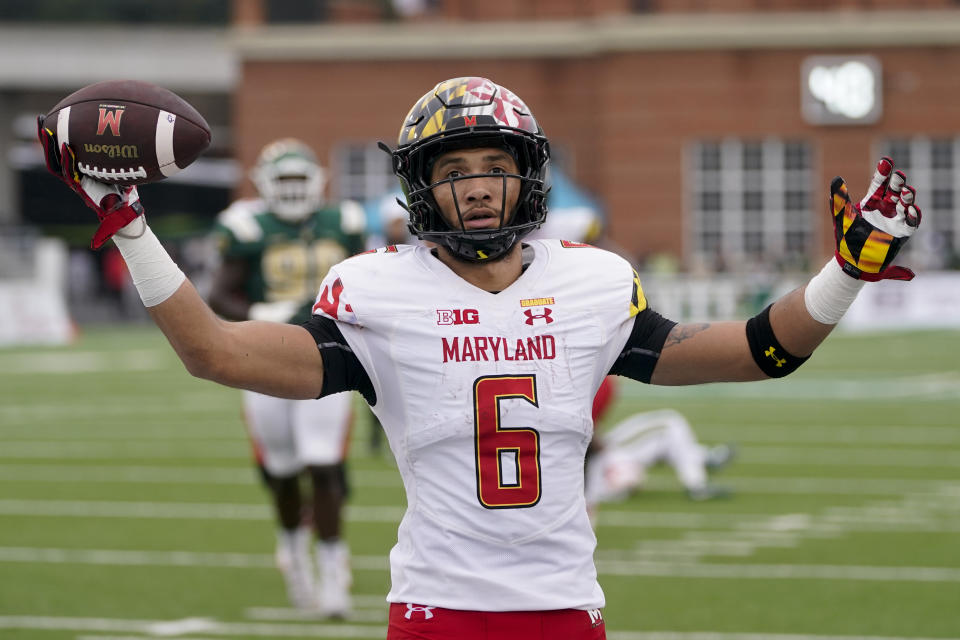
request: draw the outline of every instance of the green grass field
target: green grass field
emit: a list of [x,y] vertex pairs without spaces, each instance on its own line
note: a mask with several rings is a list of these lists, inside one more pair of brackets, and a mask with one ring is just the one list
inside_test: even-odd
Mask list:
[[[737,492],[729,501],[689,503],[668,469],[655,471],[646,491],[600,511],[597,560],[607,599],[605,615],[610,640],[795,640],[960,638],[960,331],[832,337],[807,365],[787,380],[681,389],[654,388],[624,380],[612,419],[643,410],[675,406],[688,416],[703,442],[736,441],[741,455],[717,480]],[[322,638],[384,638],[388,557],[404,502],[390,455],[368,452],[368,423],[357,423],[351,455],[352,496],[346,533],[354,555],[356,616],[343,624],[307,619],[289,609],[272,557],[274,533],[266,498],[253,470],[240,417],[239,392],[189,378],[159,333],[150,327],[89,330],[71,348],[0,350],[0,639],[83,640]]]

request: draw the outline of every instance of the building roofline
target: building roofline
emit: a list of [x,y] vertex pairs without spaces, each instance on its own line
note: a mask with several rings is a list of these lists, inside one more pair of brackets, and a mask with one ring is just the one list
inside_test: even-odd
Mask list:
[[752,50],[790,48],[836,50],[960,45],[960,10],[926,11],[832,12],[721,14],[651,14],[601,17],[588,20],[484,23],[472,22],[437,22],[360,24],[274,25],[234,28],[229,39],[243,60],[279,60],[300,59],[337,60],[580,57],[632,51]]
[[11,64],[0,65],[0,87],[5,89],[60,90],[64,87],[86,85],[97,81],[121,78],[132,78],[155,83],[177,91],[194,91],[208,93],[230,92],[239,80],[239,61],[228,43],[227,28],[105,26],[79,26],[0,23],[0,56]]

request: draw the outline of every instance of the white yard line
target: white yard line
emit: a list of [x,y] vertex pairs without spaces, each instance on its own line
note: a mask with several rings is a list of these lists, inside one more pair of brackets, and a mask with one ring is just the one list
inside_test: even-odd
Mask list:
[[[10,401],[0,407],[0,430],[25,430],[28,434],[32,425],[11,426],[11,420],[53,420],[84,415],[93,417],[125,415],[171,414],[171,402],[175,402],[174,408],[176,412],[204,413],[234,410],[239,423],[241,414],[239,391],[199,391],[178,392],[175,397],[164,399],[149,395],[111,398],[110,402],[105,404],[94,397],[49,398],[47,402],[42,404],[38,402],[19,404]],[[175,431],[180,427],[187,431],[195,430],[195,425],[186,422],[167,425]],[[68,423],[63,423],[63,433],[75,432],[76,428]],[[85,425],[84,433],[99,431],[98,425]],[[99,426],[110,429],[116,429],[116,425],[106,422]]]
[[152,349],[104,351],[64,351],[26,352],[0,355],[0,375],[45,374],[71,374],[106,372],[112,373],[138,371],[152,371],[170,367],[173,357],[173,353]]
[[686,632],[656,631],[641,632],[629,631],[607,631],[607,640],[960,640],[956,638],[930,638],[894,636],[830,635],[758,633]]
[[717,439],[730,440],[740,443],[772,443],[781,445],[791,443],[874,445],[885,444],[920,445],[941,444],[960,444],[960,428],[948,425],[941,426],[914,424],[879,425],[871,423],[853,425],[827,424],[805,424],[790,426],[782,424],[772,425],[746,425],[738,423],[726,423],[697,421],[695,429],[700,436],[708,441]]
[[[139,635],[79,635],[76,640],[154,640],[158,635],[155,630],[169,629],[171,624],[186,628],[195,627],[207,636],[228,637],[338,638],[342,640],[357,638],[373,638],[382,640],[386,632],[385,627],[347,624],[317,624],[222,622],[207,618],[195,618],[178,621],[148,620],[129,620],[105,618],[47,617],[41,616],[0,616],[0,629],[59,630],[90,632],[133,633]],[[960,638],[933,638],[914,636],[835,635],[719,632],[704,631],[699,632],[609,630],[606,637],[610,640],[960,640]],[[175,636],[179,640],[200,640],[204,639]]]
[[[272,510],[265,504],[195,503],[132,502],[118,501],[74,501],[52,500],[23,500],[9,499],[0,501],[0,515],[71,517],[222,520],[261,521],[272,519]],[[405,510],[401,506],[367,506],[347,505],[346,510],[347,521],[399,523]]]
[[[76,459],[175,459],[194,458],[242,460],[250,457],[250,445],[243,438],[212,438],[208,441],[178,442],[175,437],[168,440],[113,440],[109,439],[33,440],[6,439],[0,451],[0,460],[69,458]],[[869,466],[912,468],[944,468],[954,470],[960,467],[960,450],[953,450],[938,446],[919,448],[857,446],[853,447],[820,447],[745,445],[740,447],[738,461],[744,464],[784,464],[852,467]]]
[[[699,562],[634,561],[623,558],[608,560],[601,558],[596,562],[600,575],[672,577],[679,578],[855,580],[862,581],[960,583],[960,568],[922,567],[896,567],[825,565],[710,564]],[[13,563],[74,564],[125,566],[200,567],[230,569],[275,569],[272,554],[256,554],[174,551],[170,552],[36,548],[22,547],[0,547],[0,562]],[[389,568],[387,556],[352,556],[351,561],[353,569],[360,571],[386,572]]]
[[251,457],[249,444],[242,440],[208,443],[199,442],[187,444],[172,439],[167,441],[146,442],[126,441],[100,441],[96,442],[80,441],[62,442],[40,441],[6,441],[0,452],[0,459],[30,459],[34,458],[49,459],[59,458],[82,459],[122,459],[127,458],[150,459],[179,459],[190,458],[242,460]]
[[[204,567],[231,569],[276,569],[274,555],[266,553],[237,553],[215,552],[106,550],[20,547],[0,547],[0,562],[16,563],[70,564],[121,566]],[[351,566],[354,570],[383,572],[389,569],[387,556],[368,556],[356,555],[351,557]]]
[[648,385],[623,385],[622,396],[642,400],[646,405],[665,399],[673,404],[684,398],[728,398],[796,401],[805,400],[820,401],[870,400],[880,402],[901,402],[905,399],[941,400],[955,402],[960,393],[960,374],[953,372],[940,372],[919,376],[906,377],[892,376],[880,378],[874,375],[863,375],[861,379],[829,377],[805,378],[732,384],[715,384],[690,387],[667,387]]
[[766,565],[742,564],[716,564],[644,561],[632,562],[622,560],[610,561],[597,560],[597,567],[600,575],[640,576],[682,578],[761,579],[860,581],[960,583],[960,569],[932,567],[889,567],[834,565]]
[[[0,480],[11,482],[64,484],[87,483],[127,484],[132,483],[161,484],[207,484],[245,486],[259,483],[258,475],[252,464],[244,467],[206,467],[126,466],[100,465],[56,465],[0,464]],[[394,478],[400,477],[394,472]]]
[[[924,493],[939,492],[948,487],[960,487],[960,480],[923,480],[887,477],[883,478],[790,477],[742,477],[725,471],[722,476],[718,476],[717,483],[744,493],[770,494],[831,495],[899,495],[905,493]],[[644,488],[655,490],[680,490],[680,485],[673,477],[661,476],[653,476],[645,483]]]
[[[124,635],[120,636],[116,635],[78,635],[74,640],[157,640],[157,636]],[[176,636],[176,640],[209,640],[209,638],[190,637],[180,636]],[[226,636],[220,636],[221,639],[226,639]]]
[[[0,515],[10,516],[212,520],[265,521],[271,519],[271,511],[266,504],[158,502],[14,499],[0,499]],[[868,531],[955,531],[960,524],[960,495],[954,485],[941,485],[939,492],[931,485],[928,492],[906,495],[906,501],[887,506],[871,503],[858,507],[828,508],[818,519],[820,529],[833,532],[841,525],[849,530]],[[777,521],[792,514],[705,513],[701,512],[650,512],[623,510],[608,505],[600,508],[599,526],[643,528],[707,528],[712,529],[750,525],[760,520]],[[406,509],[401,505],[347,505],[346,512],[347,521],[398,523]],[[813,516],[799,514],[807,519]]]
[[[63,484],[90,483],[124,484],[135,483],[153,484],[254,485],[260,482],[252,467],[208,467],[101,465],[0,464],[0,480],[10,482]],[[833,495],[887,495],[891,494],[937,492],[948,486],[960,487],[960,480],[923,480],[891,477],[875,478],[810,477],[740,477],[729,471],[723,474],[722,483],[745,493]],[[390,487],[401,488],[399,473],[394,470],[366,470],[351,468],[350,483],[355,486],[381,488]],[[645,488],[655,490],[679,490],[679,484],[672,476],[656,475],[647,480]]]
[[[681,562],[695,572],[702,567],[710,567],[704,571],[723,573],[726,569],[721,565],[696,564],[706,558],[717,557],[739,558],[752,556],[761,548],[793,548],[807,539],[840,537],[849,533],[902,532],[928,531],[938,533],[952,533],[960,531],[960,493],[955,485],[930,494],[907,494],[895,499],[869,502],[858,506],[828,506],[819,514],[801,513],[747,517],[738,522],[702,520],[702,527],[686,526],[677,539],[638,539],[633,547],[628,549],[599,549],[596,558],[601,571],[624,571],[629,575],[647,571],[651,575],[674,575],[669,561]],[[960,567],[907,569],[871,568],[859,575],[864,579],[886,579],[870,577],[881,571],[905,571],[917,581],[952,580],[954,576],[960,577]],[[802,565],[795,577],[805,577],[806,565]],[[768,571],[755,577],[778,577]],[[633,521],[638,526],[645,526],[641,516]],[[702,577],[717,577],[712,573]]]
[[143,634],[148,637],[166,636],[177,637],[170,629],[182,628],[186,632],[223,637],[228,636],[284,637],[297,638],[374,638],[382,640],[387,632],[384,627],[346,624],[293,624],[234,622],[221,622],[205,618],[193,618],[177,621],[151,620],[129,620],[104,618],[50,617],[38,616],[0,616],[0,629],[63,630],[75,631],[114,632]]
[[783,447],[743,446],[741,450],[740,460],[750,463],[767,463],[842,466],[857,466],[910,467],[922,468],[939,467],[955,470],[960,467],[960,451],[945,450],[941,447],[921,449],[887,448],[875,448],[864,446],[850,448],[828,447]]
[[[323,620],[319,613],[289,608],[252,607],[245,610],[245,617],[252,620],[279,622],[306,622]],[[353,604],[349,622],[386,622],[388,617],[388,604],[385,599],[385,593],[378,598],[378,604],[374,607],[357,607],[357,595],[350,593]]]

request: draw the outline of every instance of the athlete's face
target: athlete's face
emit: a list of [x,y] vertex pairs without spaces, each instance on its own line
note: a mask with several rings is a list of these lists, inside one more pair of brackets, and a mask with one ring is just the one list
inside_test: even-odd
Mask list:
[[[501,209],[505,209],[504,223],[508,222],[517,203],[521,184],[519,178],[485,176],[444,182],[433,187],[432,193],[447,223],[453,228],[460,228],[460,218],[466,230],[493,229],[500,227]],[[438,157],[431,170],[431,183],[467,175],[480,174],[518,174],[518,168],[515,160],[508,152],[498,148],[470,148],[443,153]]]

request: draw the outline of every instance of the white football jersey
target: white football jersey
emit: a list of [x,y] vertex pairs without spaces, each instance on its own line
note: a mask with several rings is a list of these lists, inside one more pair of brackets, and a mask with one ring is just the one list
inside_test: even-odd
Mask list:
[[424,247],[390,247],[348,259],[332,268],[321,288],[315,312],[334,319],[371,380],[377,401],[373,409],[384,428],[405,485],[408,505],[390,559],[393,585],[386,600],[466,610],[505,611],[600,608],[605,605],[592,557],[596,542],[583,500],[584,454],[593,434],[591,408],[594,395],[630,336],[634,316],[647,306],[636,275],[627,261],[601,249],[555,240],[530,241],[535,258],[519,279],[497,295],[474,287],[454,273]]

